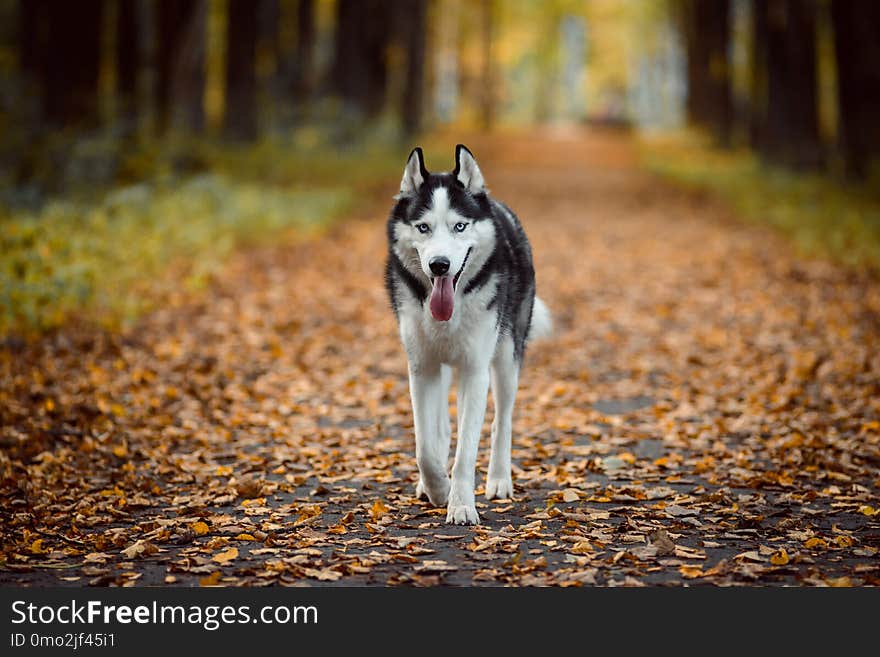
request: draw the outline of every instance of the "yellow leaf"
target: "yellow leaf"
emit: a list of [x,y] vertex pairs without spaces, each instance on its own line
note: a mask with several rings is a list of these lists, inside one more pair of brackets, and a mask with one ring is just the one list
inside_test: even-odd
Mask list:
[[218,563],[224,564],[235,559],[239,556],[239,552],[236,547],[232,547],[216,554],[212,558],[212,560]]
[[773,553],[770,557],[770,562],[774,565],[783,566],[789,563],[790,559],[785,549],[781,548]]
[[847,576],[842,577],[829,579],[825,582],[831,587],[850,587],[855,586],[851,578]]
[[206,534],[209,530],[209,526],[203,521],[198,521],[191,524],[190,527],[196,535],[201,536]]
[[820,548],[824,549],[828,547],[827,541],[818,537],[812,537],[804,542],[804,546],[809,549]]
[[233,470],[230,466],[220,465],[217,469],[215,473],[218,476],[228,476],[232,474]]
[[880,508],[876,509],[869,505],[864,505],[859,507],[858,512],[866,516],[873,516],[880,513]]
[[374,502],[370,510],[370,514],[373,521],[377,520],[389,512],[388,508],[382,501],[377,499]]
[[126,457],[128,453],[126,445],[123,444],[113,447],[112,451],[114,455],[120,458]]
[[221,575],[220,571],[215,571],[209,575],[200,579],[199,582],[201,586],[213,586],[217,585]]
[[298,525],[303,523],[314,517],[321,515],[322,511],[320,507],[314,505],[312,506],[306,506],[299,510],[298,517],[294,524]]
[[636,456],[629,452],[622,452],[617,455],[618,458],[629,464],[634,464],[636,460]]
[[847,548],[853,546],[853,539],[849,536],[843,535],[839,535],[834,539],[836,544],[841,548]]
[[30,546],[30,552],[33,554],[44,554],[50,551],[48,548],[43,548],[43,539],[41,538],[35,540]]
[[236,541],[237,540],[248,541],[256,541],[256,539],[252,534],[246,533],[241,533],[235,536]]
[[55,406],[54,402],[51,398],[47,398],[44,403],[44,406],[46,410],[50,412],[54,410]]
[[593,547],[589,541],[584,540],[580,541],[573,546],[570,551],[575,554],[585,554],[593,552]]
[[693,566],[683,565],[679,567],[679,571],[685,579],[691,579],[698,578],[704,576],[704,572],[700,566]]

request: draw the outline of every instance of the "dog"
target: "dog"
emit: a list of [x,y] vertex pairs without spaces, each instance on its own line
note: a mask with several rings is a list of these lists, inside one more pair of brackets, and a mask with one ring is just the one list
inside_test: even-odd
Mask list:
[[[518,218],[510,208],[490,196],[479,166],[470,150],[460,143],[455,150],[455,169],[434,175],[426,169],[421,147],[411,151],[387,224],[388,252],[385,275],[386,287],[407,356],[419,479],[415,492],[437,506],[447,505],[447,524],[480,524],[475,504],[476,459],[490,383],[496,410],[491,429],[491,452],[485,492],[487,498],[510,498],[513,494],[511,467],[512,413],[527,341],[550,334],[552,321],[546,305],[537,297],[531,247]],[[448,399],[454,369],[458,376],[458,433],[451,478],[447,473],[451,436]]]

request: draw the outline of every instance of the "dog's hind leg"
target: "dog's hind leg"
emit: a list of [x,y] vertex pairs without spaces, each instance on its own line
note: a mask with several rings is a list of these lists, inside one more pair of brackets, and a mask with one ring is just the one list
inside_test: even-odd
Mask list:
[[448,447],[448,438],[440,430],[442,417],[448,421],[448,388],[444,388],[441,367],[438,363],[436,366],[422,366],[417,371],[411,366],[409,371],[410,389],[415,423],[416,455],[420,478],[416,493],[425,493],[431,502],[439,507],[447,503],[450,485],[447,473]]
[[514,357],[513,341],[508,337],[500,342],[491,366],[491,380],[495,409],[495,413],[491,429],[491,452],[485,490],[487,499],[498,498],[510,498],[514,494],[511,473],[512,425],[513,408],[518,385],[519,367]]
[[[437,414],[438,426],[437,431],[439,452],[437,457],[442,460],[444,471],[447,467],[451,440],[451,429],[448,399],[453,377],[453,369],[447,365],[441,365],[441,397]],[[416,497],[428,500],[428,495],[420,478],[416,488]]]

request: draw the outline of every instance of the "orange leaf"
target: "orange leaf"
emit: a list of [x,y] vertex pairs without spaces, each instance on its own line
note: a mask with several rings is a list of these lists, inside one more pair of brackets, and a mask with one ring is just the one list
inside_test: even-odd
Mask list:
[[773,553],[770,557],[770,562],[774,565],[783,566],[788,564],[790,560],[789,556],[784,548],[781,548]]
[[812,537],[804,542],[804,546],[809,549],[820,548],[824,549],[828,547],[828,543],[824,539],[817,537]]
[[679,567],[679,571],[685,579],[691,579],[698,578],[704,576],[704,572],[700,566],[693,566],[683,565]]
[[853,546],[853,540],[850,536],[842,535],[838,535],[834,540],[838,547],[843,548],[847,548]]
[[235,559],[239,556],[239,552],[236,547],[232,547],[216,554],[212,558],[212,560],[220,564],[224,564]]
[[829,579],[825,582],[831,587],[850,587],[855,586],[851,578],[847,576],[841,576],[843,577]]
[[213,573],[200,579],[199,582],[201,586],[214,586],[218,584],[221,575],[220,571],[214,571]]
[[374,502],[370,510],[370,514],[373,521],[377,520],[389,512],[389,508],[380,500],[376,499]]
[[196,535],[201,536],[206,534],[209,530],[209,526],[203,521],[198,521],[191,524],[190,527]]

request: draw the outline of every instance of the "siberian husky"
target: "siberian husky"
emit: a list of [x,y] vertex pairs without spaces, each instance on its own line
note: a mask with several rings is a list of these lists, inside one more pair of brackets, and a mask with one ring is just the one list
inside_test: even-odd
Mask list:
[[[389,249],[385,276],[386,286],[408,359],[409,382],[414,418],[417,463],[420,476],[415,495],[427,497],[433,505],[447,505],[447,524],[479,524],[475,503],[475,466],[490,381],[496,406],[491,432],[491,451],[485,491],[487,498],[510,498],[513,493],[511,470],[512,414],[526,342],[551,332],[551,317],[545,304],[535,296],[535,279],[530,244],[514,211],[490,196],[474,155],[463,145],[456,146],[455,167],[450,173],[429,174],[420,148],[415,148],[409,156],[387,225]],[[454,369],[458,376],[458,429],[455,456],[450,479],[448,466],[451,432],[447,399]]]

